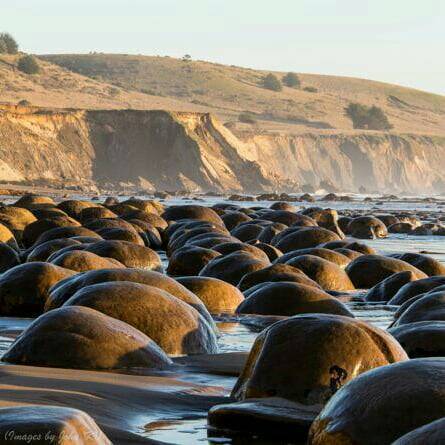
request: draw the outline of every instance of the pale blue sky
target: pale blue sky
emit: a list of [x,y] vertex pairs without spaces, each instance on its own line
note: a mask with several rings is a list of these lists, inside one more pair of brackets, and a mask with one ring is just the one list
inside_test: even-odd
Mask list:
[[445,0],[198,0],[0,0],[0,30],[8,31],[16,37],[25,51],[37,53],[108,52],[179,56],[188,53],[196,59],[267,69],[353,76],[396,83],[445,94]]

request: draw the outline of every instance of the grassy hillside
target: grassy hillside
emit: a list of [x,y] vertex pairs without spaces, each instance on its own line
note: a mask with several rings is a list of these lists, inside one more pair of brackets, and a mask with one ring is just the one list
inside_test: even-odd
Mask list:
[[[143,109],[175,109],[181,111],[190,111],[190,104],[184,101],[146,94],[132,89],[118,87],[107,82],[98,81],[88,77],[73,72],[55,64],[39,59],[40,73],[33,75],[28,75],[21,72],[16,68],[20,55],[8,55],[0,54],[0,103],[10,103],[14,104],[25,99],[33,105],[45,107],[58,108],[114,109],[128,108]],[[194,106],[193,111],[203,111],[203,107]]]
[[[45,60],[101,83],[113,84],[129,94],[138,93],[186,103],[191,110],[198,108],[213,112],[236,130],[273,130],[289,132],[352,130],[352,125],[342,109],[350,102],[358,102],[383,108],[394,127],[393,131],[426,134],[445,134],[445,97],[395,85],[361,79],[342,77],[306,74],[299,74],[302,84],[300,89],[284,87],[282,91],[276,92],[264,89],[261,83],[264,76],[269,72],[199,61],[183,61],[175,58],[125,55],[91,54],[87,55],[54,55],[40,56]],[[248,112],[253,115],[258,124],[239,124],[239,113]],[[275,73],[280,79],[285,73]]]

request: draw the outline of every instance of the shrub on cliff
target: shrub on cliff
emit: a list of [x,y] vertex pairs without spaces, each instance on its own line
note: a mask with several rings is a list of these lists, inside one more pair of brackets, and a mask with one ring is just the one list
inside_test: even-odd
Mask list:
[[350,103],[345,109],[345,113],[352,121],[354,129],[387,130],[393,128],[383,110],[376,106],[370,106],[372,107],[357,103]]
[[23,72],[27,74],[37,74],[40,70],[39,65],[35,57],[31,55],[25,55],[19,59],[18,65],[18,69]]
[[18,51],[18,45],[14,38],[9,34],[7,33],[1,33],[0,36],[0,53],[16,54]]
[[282,81],[286,86],[293,88],[300,88],[301,84],[301,82],[299,78],[295,73],[290,72],[283,76]]
[[244,112],[246,113],[241,113],[238,118],[239,122],[250,124],[254,124],[258,121],[253,117],[255,116],[248,112]]
[[275,91],[281,91],[282,89],[282,85],[280,80],[275,75],[270,73],[271,74],[269,74],[263,78],[263,87],[270,90]]

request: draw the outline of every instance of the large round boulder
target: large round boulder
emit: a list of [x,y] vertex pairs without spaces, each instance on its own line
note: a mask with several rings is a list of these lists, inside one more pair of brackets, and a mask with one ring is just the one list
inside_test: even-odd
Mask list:
[[440,286],[445,285],[445,276],[435,276],[432,277],[421,279],[408,283],[401,287],[394,296],[394,297],[389,300],[388,304],[393,305],[401,305],[405,302],[416,296],[421,294],[426,293]]
[[302,249],[291,251],[283,255],[275,262],[280,263],[286,263],[293,258],[298,256],[305,255],[313,255],[319,257],[336,264],[343,268],[352,261],[348,257],[334,250],[318,247],[313,248]]
[[199,276],[191,276],[179,278],[176,280],[196,295],[204,304],[210,313],[216,314],[225,313],[233,313],[238,306],[245,298],[238,288],[224,281],[214,278]]
[[177,281],[170,277],[159,272],[133,268],[128,268],[124,269],[108,269],[94,270],[73,276],[60,282],[51,289],[49,296],[45,305],[45,312],[60,307],[81,288],[95,284],[109,282],[122,281],[126,281],[138,283],[156,287],[165,291],[190,305],[194,308],[207,320],[209,324],[213,325],[213,320],[203,303],[197,296]]
[[21,264],[21,260],[18,252],[7,244],[0,241],[0,274],[16,266]]
[[29,326],[15,341],[2,358],[2,361],[15,364],[76,369],[109,369],[135,367],[156,368],[163,368],[171,364],[170,359],[155,342],[138,330],[123,322],[90,308],[74,306],[69,306],[53,310],[42,315],[32,322]]
[[421,321],[402,325],[395,327],[389,329],[389,333],[395,337],[407,353],[410,358],[433,357],[445,357],[445,321]]
[[68,216],[56,216],[51,218],[46,218],[37,220],[26,226],[23,232],[22,241],[24,246],[27,247],[33,246],[34,244],[41,235],[49,230],[61,227],[74,227],[82,225],[74,219]]
[[392,445],[422,445],[426,444],[431,445],[441,445],[445,443],[445,415],[444,417],[415,429],[404,435],[395,441]]
[[19,248],[16,240],[13,234],[9,228],[5,225],[0,223],[0,242],[7,244],[9,246],[19,252]]
[[90,252],[81,250],[75,250],[63,253],[55,257],[51,262],[52,264],[77,272],[83,272],[91,270],[99,269],[122,268],[126,267],[122,263],[112,258],[105,258]]
[[19,265],[8,270],[0,276],[0,312],[1,316],[27,317],[34,317],[42,313],[51,287],[63,279],[76,274],[73,271],[51,264],[43,262],[33,262]]
[[27,262],[41,261],[45,262],[51,255],[66,247],[71,246],[77,246],[81,245],[81,242],[72,238],[62,238],[48,241],[26,251],[27,252],[26,259]]
[[90,201],[74,200],[66,200],[59,203],[57,207],[73,218],[79,221],[82,210],[86,208],[92,207],[96,207],[98,205]]
[[400,315],[394,323],[393,326],[398,326],[410,323],[425,321],[445,321],[445,290],[443,291],[433,291],[416,300]]
[[337,291],[354,290],[355,288],[348,275],[343,269],[336,264],[332,262],[315,255],[302,255],[289,259],[286,264],[293,266],[299,269],[303,272],[310,278],[317,283],[324,289]]
[[153,250],[147,247],[138,245],[127,241],[107,240],[105,241],[99,241],[95,243],[89,244],[85,250],[96,254],[102,257],[113,258],[128,267],[135,268],[141,268],[149,270],[162,271],[162,264],[159,255]]
[[232,392],[232,396],[238,399],[273,397],[280,397],[305,404],[325,403],[337,390],[362,373],[374,368],[407,359],[407,355],[394,338],[382,330],[362,321],[348,317],[324,314],[308,314],[292,317],[275,323],[260,333],[254,343],[245,366]]
[[387,302],[398,292],[400,288],[406,284],[418,280],[413,272],[408,270],[396,273],[381,281],[374,286],[369,290],[365,296],[365,301],[380,302]]
[[185,219],[189,219],[205,221],[216,223],[223,226],[223,222],[219,215],[211,208],[198,205],[181,205],[179,206],[173,206],[167,207],[162,215],[161,215],[164,220],[169,221],[176,221]]
[[228,211],[221,217],[226,227],[229,231],[233,229],[240,224],[244,222],[250,221],[253,219],[244,213],[239,211]]
[[243,276],[238,286],[241,291],[245,291],[261,283],[270,282],[276,282],[285,281],[298,283],[319,288],[320,286],[314,281],[308,277],[299,269],[291,265],[278,263],[259,270],[251,272]]
[[84,227],[80,226],[69,226],[65,227],[59,227],[48,230],[41,234],[37,239],[33,245],[35,247],[48,241],[55,240],[53,239],[70,238],[78,237],[80,236],[85,237],[85,236],[94,238],[98,240],[102,240],[102,237],[93,231]]
[[427,255],[415,253],[407,252],[408,253],[390,255],[393,257],[405,261],[414,266],[418,269],[422,271],[429,276],[445,276],[445,265],[440,262],[432,257]]
[[350,263],[345,269],[355,287],[358,288],[369,289],[392,275],[399,272],[406,271],[412,271],[416,279],[427,278],[426,274],[421,271],[410,264],[404,261],[394,258],[377,255],[362,255]]
[[442,388],[445,377],[445,358],[427,358],[425,359],[415,359],[377,368],[357,377],[346,385],[333,396],[312,425],[308,441],[308,445],[350,445],[354,444],[361,445],[392,444],[396,439],[413,430],[443,417],[445,413],[445,393]]
[[217,278],[237,286],[243,276],[254,271],[262,269],[266,267],[270,264],[269,261],[260,260],[245,252],[233,252],[232,254],[217,257],[212,260],[203,268],[199,274],[201,276]]
[[212,328],[200,314],[194,308],[165,291],[155,287],[133,282],[118,281],[97,284],[80,288],[63,306],[78,306],[89,307],[132,326],[147,335],[169,355],[179,355],[215,353],[217,349],[215,333]]
[[214,250],[200,247],[185,245],[185,246],[174,251],[170,257],[167,272],[170,276],[195,276],[213,259],[222,255]]
[[272,242],[278,249],[285,253],[295,250],[315,247],[322,243],[328,242],[329,241],[340,240],[339,236],[330,230],[319,227],[306,227],[289,234],[276,243]]
[[26,443],[38,444],[79,445],[111,445],[112,443],[97,425],[93,418],[84,412],[77,409],[67,407],[44,405],[28,405],[26,406],[13,406],[0,408],[0,434],[4,443],[15,445]]
[[36,218],[30,210],[24,208],[12,206],[0,206],[0,222],[9,228],[12,232],[17,240],[21,242],[23,231],[25,227],[34,222]]
[[352,313],[348,310],[346,306],[338,300],[322,290],[311,286],[290,282],[274,282],[265,284],[252,293],[243,301],[240,304],[236,310],[237,313],[245,314],[288,316],[298,315],[304,313],[322,313],[342,315],[353,317]]
[[387,236],[388,232],[386,226],[382,221],[375,217],[371,216],[361,216],[356,218],[355,218],[349,223],[347,231],[353,238],[368,239],[383,238]]
[[220,254],[225,255],[235,252],[245,252],[260,260],[269,261],[267,254],[262,250],[254,245],[238,242],[228,242],[213,246],[213,250],[220,253]]

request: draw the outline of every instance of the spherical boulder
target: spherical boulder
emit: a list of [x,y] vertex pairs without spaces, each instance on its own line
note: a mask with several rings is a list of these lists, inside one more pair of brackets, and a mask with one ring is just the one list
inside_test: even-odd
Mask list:
[[79,214],[79,219],[83,224],[87,223],[92,220],[106,218],[117,218],[117,215],[113,212],[105,207],[101,206],[96,206],[92,207],[87,207],[81,210]]
[[296,212],[297,210],[296,206],[291,204],[287,202],[281,201],[276,201],[270,205],[270,209],[275,210],[283,210],[291,212]]
[[112,443],[97,425],[93,418],[84,412],[74,408],[46,405],[28,405],[26,406],[12,406],[0,408],[0,434],[5,443],[16,444],[23,443],[73,445],[111,445]]
[[123,322],[90,308],[77,306],[67,306],[45,313],[32,322],[29,326],[15,341],[4,355],[1,360],[5,362],[24,365],[79,369],[110,369],[134,367],[155,368],[160,369],[170,365],[171,361],[158,345],[143,333]]
[[14,204],[15,207],[31,208],[37,205],[51,205],[51,206],[55,205],[54,200],[50,197],[34,194],[26,194],[20,197]]
[[244,213],[239,211],[228,211],[221,217],[226,227],[229,231],[233,229],[240,224],[244,222],[250,221],[253,219]]
[[40,261],[45,262],[53,253],[57,252],[65,247],[72,246],[78,246],[82,243],[80,241],[69,238],[62,238],[48,241],[39,245],[34,248],[31,248],[27,250],[28,253],[26,257],[26,261],[29,262]]
[[140,246],[145,246],[145,243],[143,239],[139,234],[136,229],[132,228],[132,230],[125,229],[121,228],[102,228],[95,231],[105,240],[115,240],[124,241],[136,244]]
[[400,222],[389,226],[388,228],[388,232],[390,233],[403,234],[409,234],[414,231],[415,226],[408,222]]
[[211,208],[198,205],[182,205],[178,206],[173,206],[167,207],[161,216],[164,220],[169,221],[176,221],[184,219],[189,219],[205,221],[216,223],[222,226],[223,222],[219,215]]
[[36,221],[26,226],[23,232],[22,240],[25,247],[33,246],[37,239],[44,233],[52,229],[60,227],[74,227],[82,225],[74,219],[68,216],[55,216],[55,217],[36,220]]
[[94,238],[98,240],[102,240],[102,237],[93,231],[81,226],[68,226],[66,227],[59,227],[48,230],[41,234],[37,239],[33,245],[35,247],[48,241],[56,239],[65,238],[70,238],[82,236],[86,236]]
[[262,242],[257,242],[253,245],[257,248],[262,250],[267,256],[269,260],[269,261],[273,262],[283,255],[283,254],[280,250],[273,246],[269,244]]
[[353,317],[352,313],[348,310],[346,306],[338,300],[325,292],[312,286],[290,282],[272,282],[264,285],[251,294],[243,301],[240,304],[236,310],[236,313],[245,314],[288,316],[298,315],[304,313],[322,313],[342,315]]
[[407,262],[394,258],[377,255],[362,255],[350,263],[345,269],[355,287],[358,288],[369,289],[395,273],[406,271],[412,271],[416,279],[420,279],[428,277],[424,273]]
[[395,441],[392,445],[421,445],[425,444],[432,445],[442,445],[445,441],[445,416],[439,419],[430,423],[428,423],[415,429],[404,435]]
[[18,252],[7,244],[0,241],[0,274],[16,266],[21,264],[21,260]]
[[391,300],[389,300],[388,304],[393,305],[401,305],[413,297],[430,291],[440,286],[445,285],[445,276],[436,276],[417,280],[406,284],[400,288]]
[[77,272],[82,272],[99,269],[123,268],[125,267],[122,263],[112,258],[105,258],[90,252],[81,250],[74,250],[72,251],[63,253],[55,257],[51,262],[54,265]]
[[307,276],[320,285],[323,289],[337,291],[354,290],[355,288],[348,275],[344,270],[334,263],[318,256],[312,255],[300,255],[292,258],[285,263],[287,264],[296,267],[306,274]]
[[97,207],[97,204],[89,201],[73,200],[66,200],[59,203],[57,207],[62,210],[71,217],[77,220],[80,220],[80,216],[83,209],[91,207]]
[[410,358],[433,357],[445,357],[445,321],[420,321],[391,328],[387,331],[395,337],[407,353]]
[[0,222],[10,229],[18,241],[21,242],[23,231],[25,227],[34,222],[36,218],[30,210],[24,208],[12,206],[0,206]]
[[269,261],[260,260],[245,252],[233,252],[233,253],[214,258],[200,271],[199,276],[218,278],[236,286],[245,274],[262,269],[270,265]]
[[363,255],[364,254],[347,248],[337,248],[333,250],[345,256],[351,260],[351,261]]
[[319,227],[304,227],[299,230],[289,234],[276,243],[272,242],[272,244],[285,253],[295,250],[315,247],[322,243],[337,240],[341,240],[339,236],[330,230]]
[[91,308],[130,325],[147,335],[169,355],[179,355],[215,353],[217,349],[215,332],[202,316],[191,306],[165,291],[155,287],[133,282],[119,281],[96,284],[84,287],[77,291],[63,306],[81,306]]
[[376,367],[408,359],[407,355],[393,337],[382,330],[362,321],[353,318],[336,315],[322,314],[305,314],[279,321],[262,331],[257,337],[251,350],[245,366],[232,392],[232,396],[239,400],[251,398],[280,397],[305,404],[325,403],[337,390],[362,373]]
[[263,230],[264,226],[259,224],[249,223],[245,223],[239,225],[231,230],[231,235],[241,241],[246,242],[252,240],[258,239]]
[[11,247],[12,248],[17,251],[19,251],[19,248],[16,240],[13,234],[10,229],[6,226],[0,223],[0,242],[4,243]]
[[339,219],[337,211],[334,209],[322,209],[315,208],[307,210],[306,214],[315,220],[319,226],[327,229],[337,234],[340,238],[344,238],[344,234],[338,222]]
[[149,270],[162,271],[162,264],[159,255],[153,250],[147,247],[138,245],[127,241],[105,240],[107,241],[99,241],[95,243],[89,244],[85,250],[96,254],[102,257],[113,258],[128,267],[137,268],[141,268]]
[[367,292],[365,296],[365,301],[380,302],[387,302],[397,293],[399,289],[407,283],[418,280],[413,272],[408,270],[396,273],[383,280],[378,283]]
[[362,216],[355,218],[349,223],[347,231],[353,238],[368,239],[383,238],[387,236],[388,232],[385,224],[377,218],[372,216]]
[[408,252],[401,254],[394,254],[390,256],[405,261],[414,266],[418,269],[422,271],[429,276],[445,276],[445,265],[440,262],[432,257],[427,255],[415,253]]
[[308,445],[347,444],[371,445],[378,444],[393,444],[396,439],[413,430],[443,417],[445,408],[445,393],[442,389],[445,378],[445,358],[426,358],[424,359],[414,359],[377,368],[359,376],[346,385],[334,395],[311,426],[308,441]]
[[80,289],[86,286],[113,281],[128,281],[153,286],[165,291],[190,305],[194,308],[206,319],[209,324],[213,325],[213,320],[203,303],[196,295],[174,279],[158,272],[143,269],[129,268],[124,269],[108,269],[94,270],[76,275],[69,279],[63,280],[51,288],[50,294],[45,305],[45,312],[60,307],[72,296]]
[[222,254],[214,250],[200,247],[185,245],[185,246],[174,251],[170,257],[167,272],[170,276],[195,276],[213,259],[221,255]]
[[423,321],[445,321],[445,291],[433,291],[426,294],[412,303],[394,322],[393,326],[399,326],[411,323]]
[[179,278],[176,280],[199,298],[204,304],[209,312],[213,314],[228,313],[233,313],[238,306],[245,298],[238,288],[224,281],[214,278],[198,276],[192,276]]
[[313,248],[302,249],[291,251],[281,256],[277,261],[279,263],[285,263],[295,257],[303,255],[313,255],[319,257],[336,264],[343,268],[352,261],[348,257],[334,250],[318,247]]
[[238,242],[227,242],[229,243],[224,243],[213,246],[213,250],[223,255],[226,255],[235,252],[245,252],[260,260],[269,261],[267,254],[262,250],[254,245]]
[[41,262],[33,262],[19,265],[14,267],[3,273],[0,277],[0,314],[3,316],[28,317],[33,317],[42,313],[51,287],[64,278],[74,275],[75,272],[52,264]]
[[280,233],[284,230],[286,230],[287,226],[283,224],[276,222],[264,227],[258,236],[258,241],[266,243],[270,243],[275,236]]
[[299,269],[291,265],[277,263],[256,271],[254,271],[244,275],[238,285],[238,287],[241,291],[245,291],[261,283],[270,282],[278,282],[282,281],[293,282],[319,288],[321,287],[314,281],[308,277]]

